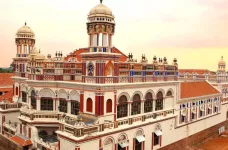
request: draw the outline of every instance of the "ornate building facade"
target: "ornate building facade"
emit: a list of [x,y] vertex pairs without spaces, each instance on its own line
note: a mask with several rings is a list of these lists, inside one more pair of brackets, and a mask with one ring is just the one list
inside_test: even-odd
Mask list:
[[[2,121],[2,133],[17,142],[15,139],[19,138],[25,141],[29,141],[27,147],[31,146],[41,149],[80,150],[145,150],[149,149],[156,150],[223,122],[227,119],[227,102],[220,90],[221,83],[212,84],[208,79],[208,75],[203,78],[194,78],[189,82],[182,82],[183,77],[179,74],[177,59],[174,58],[171,64],[168,64],[168,59],[154,57],[151,63],[143,54],[139,63],[131,53],[127,56],[116,48],[112,46],[112,38],[115,32],[115,18],[111,10],[101,2],[97,6],[91,9],[88,15],[87,29],[88,37],[88,47],[76,50],[65,57],[63,56],[62,52],[57,52],[53,58],[50,54],[47,56],[42,55],[40,51],[35,48],[35,35],[31,28],[26,24],[18,30],[16,36],[17,54],[14,60],[15,75],[13,78],[14,82],[13,86],[14,102],[23,104],[14,108],[20,108],[19,123],[15,126],[9,125],[10,121]],[[15,130],[14,134],[9,134],[10,130]]]

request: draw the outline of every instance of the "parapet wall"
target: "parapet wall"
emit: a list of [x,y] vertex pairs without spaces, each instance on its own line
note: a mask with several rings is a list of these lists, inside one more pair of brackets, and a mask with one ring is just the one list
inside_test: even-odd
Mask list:
[[228,129],[228,120],[226,121],[225,121],[209,128],[197,133],[190,136],[184,139],[183,139],[171,144],[159,149],[160,150],[181,150],[188,149],[189,146],[193,146],[193,147],[200,143],[202,143],[204,140],[218,136],[218,129],[223,126],[225,126],[225,129]]

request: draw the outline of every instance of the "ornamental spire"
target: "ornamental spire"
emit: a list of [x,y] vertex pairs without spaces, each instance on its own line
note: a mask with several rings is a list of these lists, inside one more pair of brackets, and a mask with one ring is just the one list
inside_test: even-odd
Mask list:
[[26,21],[25,23],[25,27],[27,25]]
[[103,1],[104,0],[100,0],[101,5]]

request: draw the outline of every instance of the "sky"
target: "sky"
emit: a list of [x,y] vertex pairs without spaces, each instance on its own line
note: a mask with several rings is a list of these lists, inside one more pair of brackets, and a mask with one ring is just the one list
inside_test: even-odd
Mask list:
[[[116,27],[113,39],[113,45],[127,55],[131,52],[136,59],[140,60],[141,55],[145,53],[150,63],[154,56],[161,57],[167,57],[170,64],[175,57],[178,60],[179,68],[188,69],[204,69],[217,70],[217,65],[222,55],[228,63],[228,0],[103,0],[103,4],[109,7],[112,11],[115,17]],[[88,39],[86,27],[87,15],[91,9],[101,2],[97,0],[7,0],[0,0],[0,67],[8,67],[16,55],[15,35],[17,30],[24,25],[25,20],[35,33],[36,37],[36,48],[41,50],[44,55],[53,54],[57,51],[61,51],[66,55],[76,49],[80,48],[84,48],[88,46]]]

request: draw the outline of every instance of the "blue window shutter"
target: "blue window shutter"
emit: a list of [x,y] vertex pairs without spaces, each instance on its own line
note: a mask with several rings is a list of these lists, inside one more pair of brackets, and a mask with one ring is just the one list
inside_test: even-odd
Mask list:
[[97,52],[97,48],[94,48],[94,52]]
[[106,48],[103,48],[103,51],[106,52]]

